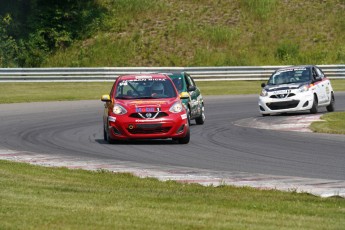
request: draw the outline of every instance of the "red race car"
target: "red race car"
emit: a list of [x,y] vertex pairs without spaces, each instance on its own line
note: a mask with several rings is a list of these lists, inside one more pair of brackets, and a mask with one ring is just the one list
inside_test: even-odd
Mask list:
[[186,92],[179,95],[171,79],[167,76],[163,74],[140,74],[138,75],[124,75],[117,78],[111,90],[110,95],[103,95],[101,99],[105,104],[104,116],[103,117],[104,140],[114,144],[118,140],[145,139],[160,139],[171,138],[181,144],[187,144],[190,139],[190,130],[188,118],[186,110],[180,99],[190,98]]

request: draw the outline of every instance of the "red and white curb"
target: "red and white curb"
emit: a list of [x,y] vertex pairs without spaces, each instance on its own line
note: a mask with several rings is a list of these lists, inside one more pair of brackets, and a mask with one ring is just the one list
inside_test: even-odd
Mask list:
[[72,169],[97,170],[105,170],[117,173],[127,172],[142,178],[152,177],[164,181],[172,180],[184,183],[195,183],[207,186],[211,186],[230,185],[240,187],[252,187],[260,189],[285,191],[303,193],[308,193],[322,197],[328,197],[337,196],[345,198],[345,181],[319,179],[296,177],[279,176],[238,172],[222,172],[181,167],[168,167],[152,166],[127,162],[103,160],[95,160],[93,159],[87,160],[64,156],[39,154],[29,152],[21,151],[4,150],[0,149],[0,159],[5,160],[14,161],[49,167],[64,167]]
[[260,129],[276,130],[287,131],[308,132],[312,132],[309,127],[312,122],[319,121],[323,121],[319,118],[323,115],[321,114],[304,114],[304,115],[280,116],[275,119],[268,119],[268,117],[264,117],[248,118],[244,119],[234,122],[235,125]]

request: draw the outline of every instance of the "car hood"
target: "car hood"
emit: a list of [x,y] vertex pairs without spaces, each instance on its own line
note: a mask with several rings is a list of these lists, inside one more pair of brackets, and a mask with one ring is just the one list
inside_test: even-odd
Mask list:
[[309,84],[309,82],[304,82],[302,83],[292,83],[288,84],[272,85],[267,85],[265,86],[265,90],[270,91],[284,90],[293,89],[297,89],[301,87],[303,85]]
[[126,107],[126,108],[130,110],[134,110],[137,108],[149,108],[147,107],[154,108],[161,108],[161,110],[169,109],[175,102],[179,101],[179,99],[177,98],[167,98],[169,99],[163,98],[165,99],[152,99],[132,100],[117,100],[117,103],[119,103]]

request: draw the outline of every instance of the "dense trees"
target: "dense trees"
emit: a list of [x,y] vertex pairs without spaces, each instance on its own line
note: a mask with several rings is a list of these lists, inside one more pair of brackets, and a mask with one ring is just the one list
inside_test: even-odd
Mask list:
[[83,38],[89,35],[91,30],[95,30],[103,15],[105,10],[99,6],[95,0],[2,0],[0,3],[0,67],[35,67],[40,65],[46,56],[57,49],[62,49],[70,46],[74,40]]

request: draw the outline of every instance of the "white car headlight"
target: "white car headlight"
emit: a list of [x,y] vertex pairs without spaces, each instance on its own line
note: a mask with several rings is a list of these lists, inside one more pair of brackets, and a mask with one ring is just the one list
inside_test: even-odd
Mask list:
[[309,90],[309,85],[301,85],[303,86],[299,87],[299,92],[305,92]]
[[183,110],[183,106],[181,102],[177,102],[175,103],[170,107],[169,111],[173,113],[179,113]]
[[268,96],[268,92],[264,89],[263,88],[260,94],[260,96],[264,96],[262,97]]
[[127,110],[122,106],[118,104],[115,104],[113,108],[113,113],[117,114],[118,115],[122,115],[127,113]]

